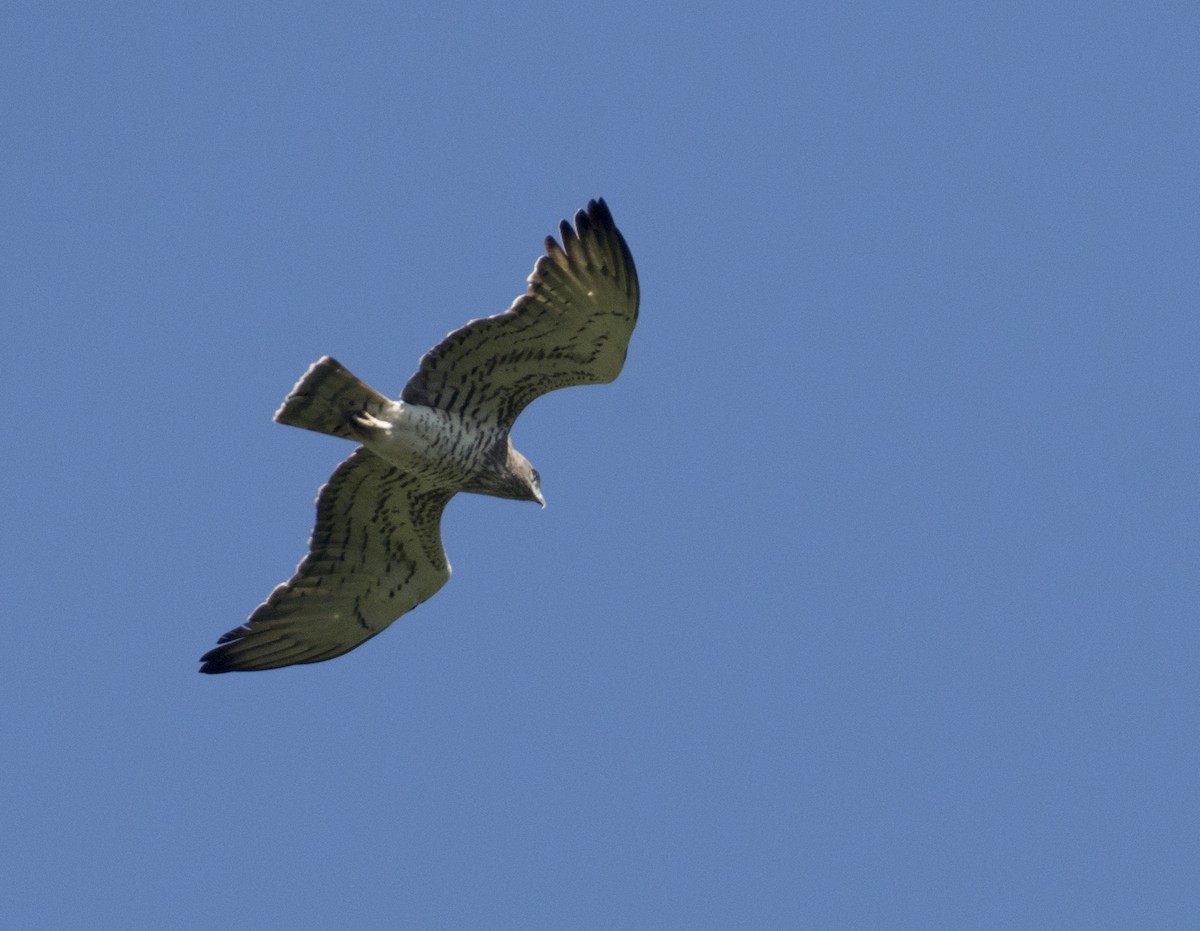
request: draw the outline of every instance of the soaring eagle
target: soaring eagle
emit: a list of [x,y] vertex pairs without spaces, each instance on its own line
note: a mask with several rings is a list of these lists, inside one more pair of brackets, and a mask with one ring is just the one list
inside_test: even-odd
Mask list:
[[509,434],[520,412],[535,398],[563,387],[611,382],[620,374],[638,314],[639,290],[634,260],[603,199],[576,213],[573,229],[565,220],[560,225],[561,246],[550,236],[528,279],[529,287],[504,313],[471,321],[426,353],[396,402],[372,389],[329,356],[312,364],[274,416],[277,422],[332,435],[362,444],[336,469],[317,497],[317,518],[308,553],[289,582],[278,586],[242,625],[220,637],[217,646],[202,657],[201,673],[259,670],[324,661],[350,651],[435,594],[449,579],[451,570],[441,541],[440,524],[445,505],[459,491],[544,503],[538,471],[513,446]]

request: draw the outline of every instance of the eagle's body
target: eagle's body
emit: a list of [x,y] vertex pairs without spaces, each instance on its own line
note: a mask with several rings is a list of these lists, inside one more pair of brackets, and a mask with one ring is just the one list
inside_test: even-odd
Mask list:
[[376,393],[333,359],[325,356],[310,368],[276,415],[277,422],[355,439],[383,461],[425,482],[504,497],[530,498],[523,486],[515,487],[507,458],[509,432],[496,425],[468,418],[458,412],[388,399]]
[[440,519],[446,504],[459,490],[543,503],[538,472],[511,446],[510,429],[522,409],[539,395],[570,385],[611,382],[619,374],[637,317],[639,292],[634,262],[603,201],[593,201],[575,216],[575,229],[561,223],[562,248],[551,238],[529,279],[530,287],[505,313],[473,321],[450,335],[426,354],[397,402],[373,390],[328,356],[313,364],[275,415],[278,422],[358,441],[362,446],[338,467],[319,495],[310,552],[289,582],[279,586],[242,626],[229,632],[202,659],[203,673],[264,669],[326,660],[352,649],[437,592],[451,573],[440,539]]

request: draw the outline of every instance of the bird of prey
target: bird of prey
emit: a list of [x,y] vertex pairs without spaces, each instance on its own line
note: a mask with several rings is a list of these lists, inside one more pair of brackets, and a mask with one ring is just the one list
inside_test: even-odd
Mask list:
[[638,314],[639,288],[633,258],[604,201],[595,200],[560,227],[561,246],[550,236],[528,279],[529,287],[504,313],[471,321],[426,353],[396,402],[373,390],[329,356],[311,365],[273,418],[278,422],[361,443],[320,490],[309,552],[288,582],[278,586],[241,626],[223,635],[201,661],[204,673],[259,670],[324,661],[350,651],[435,594],[449,580],[450,568],[441,540],[440,523],[445,506],[459,490],[544,504],[538,471],[513,446],[509,434],[519,414],[535,398],[562,387],[613,382],[622,369]]

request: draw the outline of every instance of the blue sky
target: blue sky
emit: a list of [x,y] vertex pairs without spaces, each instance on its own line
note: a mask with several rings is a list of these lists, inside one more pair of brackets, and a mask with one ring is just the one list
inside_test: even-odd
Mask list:
[[[1200,87],[1195,80],[1200,18],[1192,4],[765,4],[633,4],[412,8],[404,4],[9,4],[0,16],[0,263],[7,411],[0,548],[5,639],[0,716],[0,924],[44,928],[1180,928],[1200,916],[1197,351],[1200,347]],[[316,490],[350,446],[270,422],[278,403],[311,361],[329,352],[379,389],[396,395],[426,349],[465,320],[507,308],[557,222],[604,195],[639,264],[643,314],[620,380],[541,399],[517,423],[516,443],[542,473],[547,509],[464,494],[449,505],[443,533],[456,576],[439,594],[364,648],[330,663],[248,675],[198,676],[196,659],[288,576],[305,549]]]

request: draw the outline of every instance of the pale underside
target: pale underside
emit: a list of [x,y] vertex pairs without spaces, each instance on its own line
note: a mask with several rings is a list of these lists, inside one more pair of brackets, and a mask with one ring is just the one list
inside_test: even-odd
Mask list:
[[[329,659],[351,650],[436,593],[451,573],[441,540],[440,523],[445,504],[461,489],[518,497],[494,486],[483,472],[510,469],[514,460],[507,435],[526,404],[546,392],[574,385],[611,382],[620,373],[637,316],[639,292],[634,262],[603,201],[593,201],[575,216],[575,228],[561,224],[562,248],[551,238],[529,278],[529,289],[505,313],[474,321],[450,334],[425,355],[400,396],[403,404],[442,411],[445,423],[461,425],[422,450],[422,455],[447,457],[424,468],[399,468],[362,446],[338,467],[320,492],[310,550],[290,581],[276,588],[243,625],[222,636],[218,646],[202,658],[204,672],[265,669]],[[394,406],[330,360],[321,360],[341,382],[335,408],[327,404],[323,417],[307,422],[277,417],[284,422],[345,437],[366,438],[341,413],[360,415]],[[362,391],[356,408],[347,399]]]

